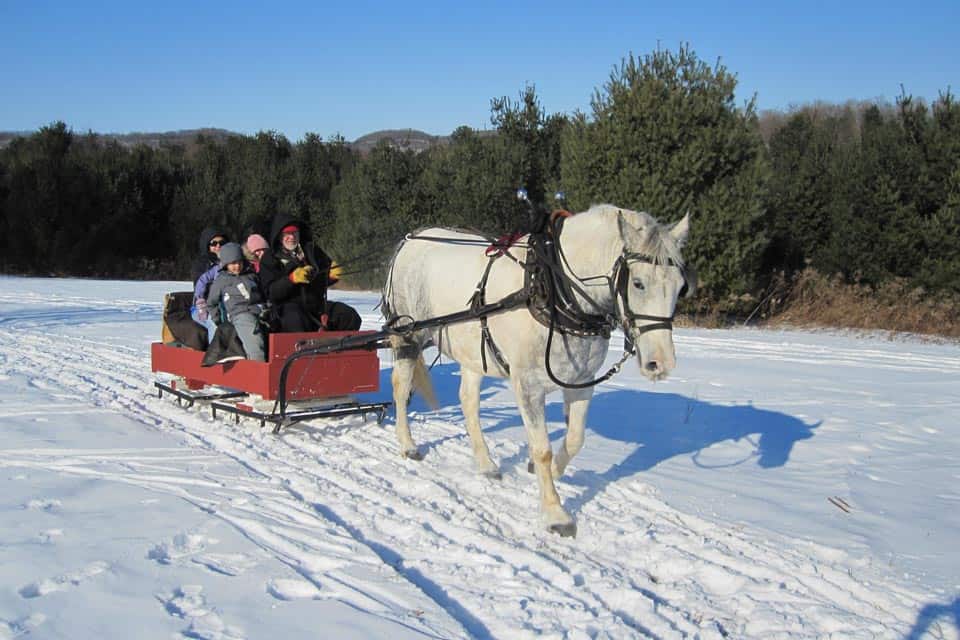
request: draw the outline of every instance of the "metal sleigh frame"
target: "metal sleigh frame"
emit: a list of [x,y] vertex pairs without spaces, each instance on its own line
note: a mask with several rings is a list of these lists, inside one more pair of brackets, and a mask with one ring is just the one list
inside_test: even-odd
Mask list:
[[340,402],[290,411],[286,411],[285,415],[281,415],[274,410],[266,411],[258,410],[255,405],[249,404],[239,401],[235,403],[225,402],[221,400],[213,400],[210,404],[212,415],[216,419],[218,410],[235,415],[235,422],[239,423],[240,417],[249,417],[260,421],[260,426],[264,427],[268,421],[273,424],[272,433],[278,433],[282,427],[288,426],[311,419],[340,417],[351,415],[362,415],[365,421],[368,414],[373,413],[376,417],[378,425],[382,424],[386,416],[387,407],[392,403],[384,402],[361,403],[356,401]]

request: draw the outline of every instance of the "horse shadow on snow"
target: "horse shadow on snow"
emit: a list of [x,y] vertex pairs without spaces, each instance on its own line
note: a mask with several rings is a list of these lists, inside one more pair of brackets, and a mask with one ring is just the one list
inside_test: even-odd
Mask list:
[[[956,631],[960,633],[960,595],[953,600],[941,603],[929,603],[918,612],[916,621],[913,627],[904,640],[919,640],[930,637],[945,637],[944,628],[952,623]],[[937,632],[936,636],[932,635],[933,630]]]
[[[660,393],[631,389],[606,391],[595,394],[588,413],[584,450],[598,446],[597,437],[632,445],[623,459],[603,472],[581,469],[564,475],[561,481],[583,486],[586,490],[570,507],[578,510],[608,485],[648,470],[676,456],[691,455],[697,467],[734,466],[754,461],[762,468],[782,467],[786,464],[796,443],[812,437],[820,422],[808,424],[791,415],[746,404],[730,406],[710,403],[674,393]],[[507,382],[485,377],[481,391],[480,417],[486,434],[523,427],[517,407],[490,406],[483,401],[506,388]],[[462,422],[459,406],[459,366],[452,363],[435,366],[430,374],[442,412]],[[754,446],[751,455],[724,465],[701,463],[700,453],[718,443],[745,439]],[[551,441],[556,449],[564,433],[563,403],[558,393],[548,397],[546,412]],[[500,461],[501,469],[526,468],[528,450],[524,446],[517,455]],[[424,448],[432,449],[451,438],[467,438],[465,432],[435,442],[423,443]],[[411,406],[411,411],[430,411],[416,396]],[[390,370],[385,370],[384,388],[390,389]],[[578,467],[576,457],[571,466]]]
[[[674,393],[659,393],[636,390],[617,390],[595,394],[588,413],[585,446],[597,445],[595,436],[634,445],[623,459],[603,472],[581,469],[560,479],[584,487],[585,491],[568,507],[577,510],[588,502],[608,485],[648,470],[676,456],[690,455],[696,467],[716,469],[720,467],[742,465],[753,461],[763,469],[786,466],[795,443],[813,437],[814,431],[821,423],[807,424],[792,415],[748,405],[718,405]],[[744,439],[754,447],[750,454],[726,463],[702,463],[699,454],[716,444]],[[563,402],[548,403],[548,419],[563,423]],[[551,441],[557,443],[563,438],[564,428],[551,431]]]

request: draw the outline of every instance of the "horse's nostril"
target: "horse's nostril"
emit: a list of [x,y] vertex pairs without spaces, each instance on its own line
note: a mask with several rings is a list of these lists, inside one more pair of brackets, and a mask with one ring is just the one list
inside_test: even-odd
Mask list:
[[659,365],[658,362],[654,361],[649,361],[646,365],[646,369],[651,372],[655,372],[659,369]]

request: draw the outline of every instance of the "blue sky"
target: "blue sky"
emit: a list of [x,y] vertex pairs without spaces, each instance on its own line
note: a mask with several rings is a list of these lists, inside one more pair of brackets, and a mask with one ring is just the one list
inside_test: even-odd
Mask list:
[[589,110],[591,96],[625,56],[688,43],[703,61],[720,62],[739,77],[738,101],[757,95],[759,109],[779,109],[816,100],[895,99],[902,83],[907,92],[930,101],[949,87],[960,92],[960,2],[803,2],[782,6],[776,2],[554,2],[336,2],[69,2],[0,0],[0,130],[31,130],[60,119],[76,130],[108,132],[159,131],[215,126],[245,133],[274,129],[297,141],[307,132],[352,139],[379,129],[408,127],[445,135],[460,125],[489,129],[490,98],[505,95],[515,99],[527,84],[534,84],[547,113]]

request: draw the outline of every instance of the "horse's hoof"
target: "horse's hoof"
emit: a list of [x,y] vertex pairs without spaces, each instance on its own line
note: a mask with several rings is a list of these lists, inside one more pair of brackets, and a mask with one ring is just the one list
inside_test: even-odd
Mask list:
[[533,462],[532,461],[528,461],[527,466],[527,472],[531,474],[535,473],[535,466]]
[[561,523],[549,525],[548,530],[552,533],[558,534],[562,537],[576,537],[577,529],[576,525],[573,521],[569,523]]
[[484,477],[490,480],[494,480],[498,481],[502,480],[502,474],[500,470],[496,470],[488,471],[482,473]]
[[421,461],[424,456],[419,449],[411,449],[402,452],[402,457],[408,459],[416,461]]

